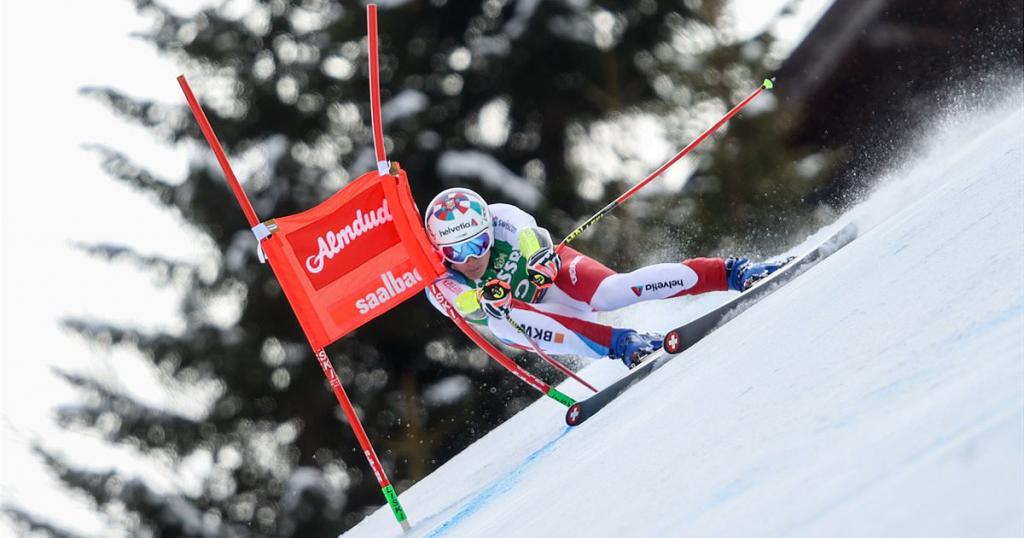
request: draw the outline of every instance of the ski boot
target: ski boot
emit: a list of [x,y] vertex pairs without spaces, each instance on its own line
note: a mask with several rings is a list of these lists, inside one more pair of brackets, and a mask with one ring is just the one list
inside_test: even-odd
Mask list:
[[728,257],[725,261],[725,267],[729,289],[742,292],[750,288],[757,282],[767,277],[794,259],[796,257],[791,257],[784,260],[758,263],[750,263],[747,258]]
[[645,356],[661,348],[663,344],[663,336],[656,334],[643,334],[631,329],[612,329],[612,336],[609,357],[622,361],[627,367],[631,369],[640,363]]

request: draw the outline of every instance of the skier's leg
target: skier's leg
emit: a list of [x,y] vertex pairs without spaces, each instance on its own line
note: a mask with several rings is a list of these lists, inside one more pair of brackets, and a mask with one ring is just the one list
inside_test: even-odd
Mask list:
[[725,260],[725,267],[729,289],[737,291],[743,291],[749,288],[758,281],[772,274],[793,259],[793,257],[784,260],[755,263],[749,262],[747,258],[738,258],[730,257]]
[[598,287],[590,304],[597,310],[613,310],[643,301],[728,290],[724,260],[717,258],[696,258],[677,263],[664,263],[647,266],[628,273],[618,274],[605,279]]
[[563,263],[554,284],[566,295],[576,301],[588,304],[596,311],[614,310],[642,301],[717,291],[729,290],[725,266],[725,261],[719,258],[699,258],[686,260],[680,263],[665,263],[648,266],[628,273],[618,274],[596,261],[566,246],[561,253]]
[[[585,304],[593,311],[592,300],[594,295],[601,283],[608,278],[617,275],[614,271],[595,260],[581,253],[570,247],[563,247],[560,251],[561,265],[552,287],[547,294],[552,296],[553,288],[557,288],[563,292],[564,296],[579,303]],[[555,293],[555,297],[545,297],[544,302],[560,299]]]
[[[612,350],[613,327],[576,316],[574,311],[561,305],[536,305],[517,302],[508,315],[523,328],[546,353],[553,355],[572,355],[595,358],[608,356]],[[506,344],[525,350],[533,350],[530,342],[521,332],[505,320],[491,319],[488,324],[492,333]],[[585,317],[590,317],[590,313],[585,313]]]
[[[596,358],[608,356],[622,361],[628,366],[632,366],[647,354],[661,347],[663,336],[654,334],[642,334],[632,329],[616,328],[573,316],[555,313],[551,310],[572,311],[561,305],[516,303],[509,315],[521,326],[544,352],[554,355],[573,355]],[[525,350],[532,350],[532,344],[520,331],[505,320],[491,320],[489,326],[493,334],[507,344]]]
[[590,321],[596,321],[597,317],[597,313],[588,302],[577,299],[569,295],[559,287],[557,279],[554,284],[546,289],[540,303],[533,303],[534,307],[543,311],[566,315]]

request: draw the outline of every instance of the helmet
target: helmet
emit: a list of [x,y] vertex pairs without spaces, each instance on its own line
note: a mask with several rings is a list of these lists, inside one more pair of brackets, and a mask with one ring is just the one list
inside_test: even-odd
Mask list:
[[453,263],[463,263],[470,259],[486,255],[493,243],[493,227],[491,215],[486,203],[481,196],[471,190],[463,188],[450,188],[439,193],[430,203],[425,214],[424,224],[431,242],[446,260]]

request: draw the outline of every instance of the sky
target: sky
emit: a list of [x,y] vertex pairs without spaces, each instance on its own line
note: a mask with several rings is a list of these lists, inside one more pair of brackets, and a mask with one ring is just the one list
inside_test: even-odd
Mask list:
[[[58,2],[61,17],[50,18],[54,5],[46,2],[2,3],[2,152],[0,162],[0,315],[0,404],[3,410],[0,450],[0,502],[12,501],[45,514],[57,494],[47,473],[28,450],[31,440],[42,437],[49,446],[78,453],[97,444],[95,439],[63,434],[51,422],[54,408],[75,401],[68,388],[49,372],[52,366],[99,374],[122,388],[146,388],[153,375],[130,356],[107,356],[59,329],[60,318],[79,316],[149,329],[178,329],[176,292],[154,288],[151,278],[132,269],[95,260],[72,248],[72,243],[112,242],[134,247],[143,253],[158,253],[177,259],[196,259],[185,233],[178,229],[174,217],[103,174],[99,156],[83,146],[94,143],[117,148],[170,178],[182,176],[189,159],[185,149],[169,150],[158,143],[146,130],[121,122],[101,105],[78,94],[80,86],[114,86],[129,94],[173,102],[180,99],[176,67],[158,57],[148,45],[128,35],[146,27],[129,2]],[[79,503],[62,501],[63,520],[76,522],[73,527],[91,534],[101,531],[101,523]],[[47,45],[37,36],[41,26],[24,22],[47,20],[47,37],[60,36],[60,46]]]
[[[156,288],[151,277],[127,266],[93,259],[72,247],[74,243],[113,243],[132,247],[143,254],[156,254],[193,262],[205,256],[171,214],[108,177],[100,168],[101,158],[86,146],[96,144],[116,148],[170,181],[183,175],[188,166],[189,147],[166,148],[144,129],[122,122],[97,102],[78,94],[82,86],[111,86],[131,95],[172,103],[183,102],[175,78],[181,70],[131,34],[148,28],[128,0],[97,2],[61,0],[54,2],[0,2],[0,322],[0,503],[13,502],[39,514],[53,514],[53,503],[60,502],[62,523],[87,534],[100,534],[104,524],[79,500],[62,493],[28,448],[38,438],[50,447],[88,457],[100,468],[113,464],[98,438],[59,431],[52,420],[55,408],[75,401],[74,393],[50,372],[54,367],[97,374],[119,389],[142,396],[154,406],[180,405],[158,389],[149,366],[128,354],[95,349],[61,329],[58,322],[65,317],[81,317],[150,330],[179,330],[177,291]],[[731,6],[740,36],[759,32],[785,2],[778,0],[736,0]],[[181,488],[183,478],[149,470],[118,460],[127,472],[138,472],[168,489]],[[832,0],[807,0],[796,24],[800,28],[820,14]],[[176,0],[171,4],[183,12],[213,3],[208,0]],[[800,33],[785,29],[791,38]]]

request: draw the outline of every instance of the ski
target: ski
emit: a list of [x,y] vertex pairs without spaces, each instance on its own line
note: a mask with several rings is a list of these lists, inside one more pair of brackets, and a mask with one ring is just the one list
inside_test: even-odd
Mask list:
[[676,356],[757,302],[854,240],[857,235],[857,227],[852,223],[846,225],[815,248],[801,256],[792,260],[773,274],[759,281],[755,285],[727,303],[665,334],[663,349],[649,355],[624,377],[589,398],[577,402],[566,411],[566,423],[570,426],[578,426],[636,383],[648,376]]

